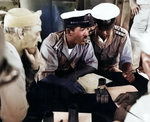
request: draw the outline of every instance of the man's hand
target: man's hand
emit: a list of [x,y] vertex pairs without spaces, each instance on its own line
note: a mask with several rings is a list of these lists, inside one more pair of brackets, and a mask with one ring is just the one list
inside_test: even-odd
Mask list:
[[63,78],[60,78],[52,74],[49,75],[43,79],[42,78],[42,82],[48,83],[49,84],[53,84],[65,87],[66,88],[73,94],[80,93],[86,93],[84,88],[83,88],[81,84],[76,81],[75,83],[75,81],[71,81],[67,79]]
[[81,84],[76,81],[69,81],[67,80],[66,82],[62,83],[63,86],[67,88],[70,92],[74,94],[79,93],[86,93],[84,88],[83,88]]
[[119,105],[121,105],[125,108],[127,108],[128,105],[133,105],[140,96],[139,92],[125,92],[127,93],[123,93],[118,96],[114,101],[115,102]]
[[113,67],[109,69],[109,72],[122,72],[119,68]]
[[122,76],[130,83],[134,82],[135,81],[135,77],[133,73],[130,71],[126,72],[122,72]]
[[127,112],[121,105],[120,107],[116,109],[114,116],[114,120],[117,120],[121,122],[124,122],[124,120],[126,116]]
[[41,55],[37,47],[33,47],[35,48],[33,50],[35,51],[31,51],[31,49],[25,49],[25,53],[31,64],[32,71],[33,70],[37,70],[39,68],[40,64],[40,59]]
[[141,9],[140,6],[133,1],[133,2],[130,3],[130,7],[133,15],[137,15]]
[[122,65],[121,69],[122,67],[122,76],[130,83],[134,82],[135,81],[135,77],[133,73],[132,72],[132,63],[128,62],[127,62],[123,64]]
[[136,71],[137,72],[141,73],[145,73],[144,68],[143,70],[143,66],[142,68],[141,66],[137,68]]

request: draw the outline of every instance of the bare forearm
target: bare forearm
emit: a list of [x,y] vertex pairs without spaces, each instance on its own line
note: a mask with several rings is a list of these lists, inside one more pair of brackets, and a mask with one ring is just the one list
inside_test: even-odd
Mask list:
[[121,66],[123,67],[121,68],[123,72],[131,72],[132,70],[132,64],[130,63],[125,63]]
[[80,69],[79,69],[72,73],[67,75],[67,76],[64,77],[68,79],[70,80],[77,81],[78,78],[89,73],[91,73],[95,71],[96,69],[94,67],[87,65],[85,65],[85,66]]
[[129,0],[130,6],[132,6],[136,4],[136,0]]
[[125,79],[130,83],[134,82],[135,81],[135,77],[133,73],[132,72],[132,64],[130,63],[124,63],[122,66],[122,74]]

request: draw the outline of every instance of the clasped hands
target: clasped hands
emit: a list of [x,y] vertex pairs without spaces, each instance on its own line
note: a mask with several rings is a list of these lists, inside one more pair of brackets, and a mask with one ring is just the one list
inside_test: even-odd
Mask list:
[[133,71],[125,71],[127,72],[122,72],[122,76],[130,83],[133,83],[135,81],[135,77],[133,73],[131,72]]

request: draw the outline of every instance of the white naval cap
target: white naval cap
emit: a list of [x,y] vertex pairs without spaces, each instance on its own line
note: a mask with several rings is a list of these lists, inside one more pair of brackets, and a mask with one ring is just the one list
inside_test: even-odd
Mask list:
[[67,12],[61,14],[61,18],[64,19],[65,25],[71,25],[69,26],[74,25],[83,26],[87,27],[92,26],[94,25],[94,21],[92,16],[91,15],[91,9],[86,9],[88,10],[78,10]]
[[115,18],[119,15],[120,11],[118,7],[115,5],[111,3],[103,3],[96,5],[92,10],[92,12],[91,13],[94,18],[102,20],[109,20],[113,18]]
[[68,12],[62,13],[61,16],[62,19],[67,19],[75,17],[81,17],[87,15],[85,14],[90,14],[91,13],[91,9],[86,9],[88,10],[76,10]]
[[102,29],[107,30],[111,29],[114,25],[115,23],[115,18],[119,15],[120,11],[118,7],[115,5],[111,3],[102,3],[97,5],[92,9],[91,13],[94,18],[95,19],[97,24],[98,24],[98,28]]
[[150,55],[150,34],[148,33],[146,33],[141,36],[143,37],[140,37],[141,50],[145,53],[149,55]]

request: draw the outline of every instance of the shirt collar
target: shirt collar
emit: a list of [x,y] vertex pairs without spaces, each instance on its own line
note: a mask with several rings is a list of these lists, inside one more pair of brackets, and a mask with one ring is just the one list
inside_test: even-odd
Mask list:
[[62,51],[64,55],[68,58],[69,58],[68,46],[67,43],[66,38],[66,34],[64,30],[64,36],[63,41],[64,39],[63,47]]
[[107,38],[106,38],[105,42],[106,40],[105,48],[107,48],[113,41],[114,35],[113,37],[114,31],[112,30],[109,37]]
[[[98,36],[98,41],[95,42],[99,45],[100,48],[107,48],[113,41],[114,35],[114,31],[112,30],[109,37],[108,37],[103,41],[101,37]],[[97,34],[96,33],[96,35],[97,35]]]

